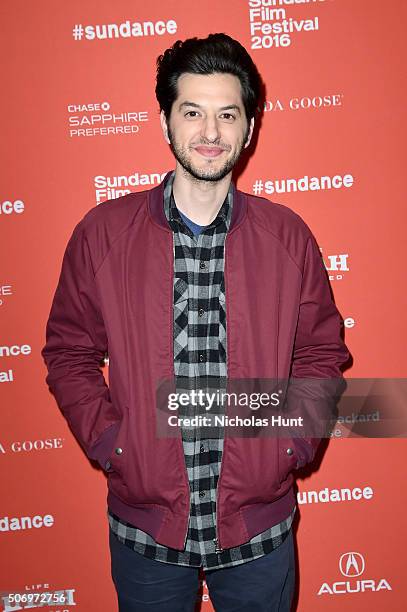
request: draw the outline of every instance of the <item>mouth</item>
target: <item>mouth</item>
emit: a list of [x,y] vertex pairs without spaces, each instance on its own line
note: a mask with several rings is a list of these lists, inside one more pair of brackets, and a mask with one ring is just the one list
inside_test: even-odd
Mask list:
[[199,145],[199,146],[194,147],[194,150],[204,157],[211,158],[215,158],[221,155],[221,154],[226,150],[220,147]]

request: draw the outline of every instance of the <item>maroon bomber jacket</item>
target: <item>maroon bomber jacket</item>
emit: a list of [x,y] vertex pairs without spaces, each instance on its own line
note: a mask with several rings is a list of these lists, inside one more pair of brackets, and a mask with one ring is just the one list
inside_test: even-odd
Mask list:
[[[108,505],[116,515],[150,534],[159,543],[177,549],[183,549],[188,527],[190,494],[181,436],[157,439],[155,425],[155,397],[157,380],[174,377],[173,348],[173,238],[163,210],[163,183],[153,189],[106,202],[90,210],[74,229],[64,256],[61,274],[47,325],[46,344],[41,352],[48,368],[47,382],[74,434],[89,458],[97,460],[108,474]],[[225,244],[225,291],[227,322],[227,369],[229,378],[342,378],[340,367],[349,357],[340,335],[340,316],[332,300],[328,280],[316,241],[302,219],[287,207],[234,190],[232,218]],[[294,505],[293,470],[313,460],[319,440],[315,438],[299,439],[268,437],[235,437],[226,435],[217,494],[217,535],[219,548],[236,547],[288,516]],[[105,382],[100,366],[105,355],[109,354],[109,387]]]

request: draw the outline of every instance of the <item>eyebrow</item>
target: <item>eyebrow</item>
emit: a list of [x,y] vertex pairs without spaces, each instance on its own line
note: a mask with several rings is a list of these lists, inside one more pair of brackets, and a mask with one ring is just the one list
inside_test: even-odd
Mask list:
[[[189,101],[185,101],[180,104],[179,109],[180,110],[184,107],[191,107],[201,109],[202,107],[198,104]],[[219,109],[219,110],[223,111],[228,110],[235,110],[241,113],[241,110],[239,106],[235,104],[224,106]]]

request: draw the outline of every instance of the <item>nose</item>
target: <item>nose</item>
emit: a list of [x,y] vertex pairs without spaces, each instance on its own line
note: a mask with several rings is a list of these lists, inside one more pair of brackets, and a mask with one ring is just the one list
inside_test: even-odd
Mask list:
[[204,139],[212,143],[216,142],[220,137],[219,125],[217,120],[216,115],[212,116],[207,115],[204,120],[202,126],[202,130],[201,134]]

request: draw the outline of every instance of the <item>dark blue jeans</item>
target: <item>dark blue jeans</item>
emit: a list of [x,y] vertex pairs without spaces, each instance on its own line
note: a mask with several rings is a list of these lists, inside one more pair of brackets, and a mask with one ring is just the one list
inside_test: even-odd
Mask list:
[[[197,593],[199,585],[199,569],[174,565],[148,559],[119,542],[110,530],[109,537],[112,574],[117,593],[120,612],[194,612],[197,601]],[[229,568],[207,571],[205,576],[210,598],[216,612],[290,612],[295,583],[295,564],[292,532],[278,548],[259,559]]]

